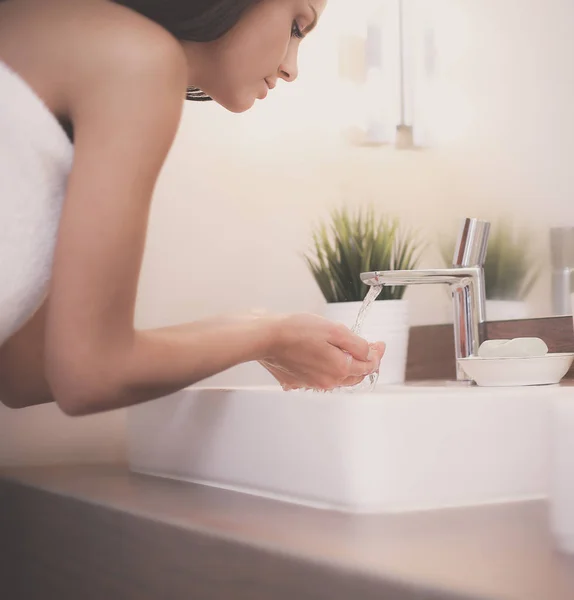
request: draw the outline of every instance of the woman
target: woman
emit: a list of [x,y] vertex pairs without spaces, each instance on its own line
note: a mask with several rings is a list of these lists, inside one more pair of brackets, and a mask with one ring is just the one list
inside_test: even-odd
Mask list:
[[[9,133],[0,137],[0,208],[4,207],[0,245],[0,280],[5,286],[0,298],[0,399],[13,408],[55,401],[66,414],[81,415],[123,407],[166,395],[245,361],[260,361],[286,390],[304,387],[325,389],[356,384],[378,369],[385,345],[370,345],[343,327],[311,314],[218,317],[170,328],[140,331],[134,329],[134,306],[152,193],[161,168],[175,136],[186,91],[188,99],[212,99],[234,113],[248,110],[282,79],[291,83],[297,76],[297,56],[302,39],[315,27],[327,0],[14,0],[0,0],[0,85],[5,117],[0,123]],[[31,112],[40,119],[49,115],[66,157],[64,129],[73,141],[69,170],[55,186],[30,187],[39,170],[47,168],[45,157],[38,163],[36,154],[24,166],[15,154],[38,142],[33,131],[19,135],[29,125]],[[13,228],[35,218],[59,193],[62,197],[53,238],[39,241],[48,224],[20,229],[25,232],[38,231],[38,239],[28,233],[9,238]],[[36,208],[26,213],[26,202],[36,202]],[[31,263],[45,266],[29,274]]]

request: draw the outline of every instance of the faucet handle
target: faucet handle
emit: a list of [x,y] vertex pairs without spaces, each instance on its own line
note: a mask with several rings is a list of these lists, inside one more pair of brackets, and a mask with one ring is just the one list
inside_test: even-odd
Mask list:
[[485,261],[490,230],[490,222],[480,220],[473,218],[466,218],[463,222],[460,230],[458,239],[453,258],[453,267],[483,267]]
[[574,268],[574,227],[551,227],[550,232],[551,265],[555,269],[570,269]]

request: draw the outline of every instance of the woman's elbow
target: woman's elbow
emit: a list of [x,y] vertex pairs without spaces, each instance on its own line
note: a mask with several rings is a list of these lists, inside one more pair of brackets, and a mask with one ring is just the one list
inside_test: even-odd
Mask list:
[[122,385],[117,382],[116,378],[110,375],[114,370],[98,368],[94,365],[90,370],[70,367],[66,368],[51,368],[47,375],[56,403],[62,412],[68,416],[74,417],[85,416],[119,408],[125,405],[128,400]]
[[0,403],[6,407],[10,409],[20,409],[25,408],[31,405],[31,403],[26,401],[26,399],[17,394],[12,393],[4,389],[0,390]]
[[71,417],[78,417],[91,415],[120,408],[128,404],[127,399],[119,390],[110,388],[104,389],[100,386],[95,386],[85,385],[81,391],[73,387],[69,389],[61,388],[55,396],[55,402],[63,413]]
[[56,403],[59,408],[66,416],[73,417],[87,416],[96,412],[93,408],[95,404],[92,400],[86,397],[82,397],[75,394],[66,393],[58,394],[55,399]]
[[77,382],[72,382],[69,377],[58,376],[50,384],[51,392],[48,397],[5,385],[0,385],[0,403],[6,407],[15,410],[27,408],[46,403],[55,402],[62,412],[69,416],[84,416],[102,410],[102,406],[111,403],[111,395],[118,396],[109,390],[104,391],[101,385],[96,390],[94,385],[86,381],[80,387]]
[[25,386],[10,385],[10,381],[0,381],[0,404],[10,409],[17,410],[27,408],[38,405],[50,403],[55,400],[49,390],[42,389],[40,390],[33,388],[29,389]]

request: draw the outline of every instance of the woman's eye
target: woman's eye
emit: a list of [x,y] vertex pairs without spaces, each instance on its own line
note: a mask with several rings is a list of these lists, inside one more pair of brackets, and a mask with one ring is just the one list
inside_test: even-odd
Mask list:
[[299,25],[296,20],[294,21],[293,22],[292,29],[291,33],[292,37],[299,38],[297,39],[302,39],[304,36]]

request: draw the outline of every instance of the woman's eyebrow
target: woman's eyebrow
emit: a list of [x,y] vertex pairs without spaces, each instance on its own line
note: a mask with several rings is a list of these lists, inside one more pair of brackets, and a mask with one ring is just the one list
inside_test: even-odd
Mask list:
[[314,16],[314,18],[312,22],[303,30],[304,35],[306,35],[310,33],[317,25],[318,21],[318,15],[317,11],[314,6],[310,3],[309,2],[309,6],[313,12]]

